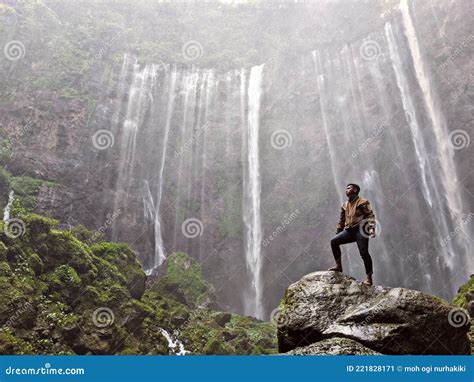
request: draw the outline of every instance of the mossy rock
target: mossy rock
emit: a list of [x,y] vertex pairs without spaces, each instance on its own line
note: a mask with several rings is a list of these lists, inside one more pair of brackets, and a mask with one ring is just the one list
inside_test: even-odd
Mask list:
[[12,275],[12,271],[10,265],[5,261],[1,261],[0,264],[0,277],[8,277]]
[[51,230],[58,222],[57,220],[45,217],[40,215],[34,214],[29,214],[25,216],[21,219],[25,222],[26,226],[26,230],[29,234],[29,238],[32,240],[43,238],[45,234],[49,234]]
[[10,263],[16,263],[26,258],[26,254],[24,252],[22,248],[19,244],[12,244],[7,247],[6,258],[6,260]]
[[214,312],[213,318],[217,324],[218,325],[222,327],[226,327],[224,326],[231,320],[232,316],[232,314],[227,312],[216,312],[215,314]]
[[[200,264],[185,253],[175,253],[168,258],[165,276],[147,289],[145,285],[146,277],[137,260],[136,253],[123,243],[109,243],[103,242],[87,245],[69,230],[54,229],[56,220],[33,214],[27,214],[22,217],[26,227],[26,234],[15,239],[2,235],[2,225],[0,221],[0,283],[0,325],[6,324],[10,331],[0,341],[0,350],[7,354],[24,353],[29,351],[41,354],[169,354],[168,343],[161,333],[161,327],[171,333],[178,328],[180,332],[179,336],[188,351],[197,354],[266,354],[272,351],[272,334],[260,321],[212,310],[213,288],[203,277]],[[111,324],[104,327],[93,322],[94,311],[104,306],[112,310],[115,318]]]
[[148,305],[137,300],[134,299],[129,301],[121,307],[121,315],[126,316],[123,325],[130,331],[134,331],[138,329],[146,317],[154,315],[154,310]]
[[7,258],[7,249],[6,245],[2,242],[0,242],[0,261],[5,261]]
[[56,298],[60,301],[66,301],[64,300],[74,299],[79,293],[82,282],[74,268],[68,265],[64,264],[55,269],[54,271],[46,276],[45,280],[48,286],[48,293],[52,294]]
[[37,276],[42,274],[43,272],[44,266],[43,262],[37,253],[33,253],[28,256],[28,262],[34,272]]
[[[199,314],[192,312],[187,324],[181,331],[181,339],[185,345],[186,349],[195,354],[277,354],[277,344],[276,329],[271,323],[255,320],[250,317],[231,315],[231,319],[227,321],[224,328],[220,324],[216,319],[227,315],[229,313],[212,311],[203,309]],[[226,344],[224,347],[217,347],[216,341]],[[218,353],[210,353],[215,350]]]
[[[9,198],[9,193],[11,188],[10,181],[10,174],[2,168],[0,168],[0,201],[2,206],[6,205],[7,202]],[[0,160],[1,162],[1,157]]]
[[456,295],[453,299],[452,303],[461,307],[468,310],[469,314],[474,318],[474,274],[470,276],[469,280],[458,289],[458,293]]
[[[82,242],[86,243],[90,243],[91,242],[93,237],[97,236],[97,231],[93,231],[81,224],[78,225],[74,226],[73,226],[71,230],[71,232],[74,236],[75,237]],[[99,239],[103,239],[103,235],[101,234]]]
[[80,276],[87,276],[87,281],[97,276],[97,269],[94,263],[92,254],[88,246],[78,240],[68,231],[60,231],[52,230],[47,236],[47,240],[41,243],[34,243],[33,247],[40,256],[44,264],[46,272],[63,264],[67,264],[73,267]]
[[211,284],[210,284],[203,278],[201,266],[197,261],[187,254],[182,252],[170,254],[164,264],[166,270],[165,275],[154,284],[151,288],[156,291],[164,295],[171,297],[192,308],[195,308],[203,304],[210,306],[215,306],[215,299],[214,290]]
[[23,340],[16,337],[9,331],[5,329],[0,329],[0,355],[9,355],[13,354],[20,355],[27,355],[36,354],[31,344],[28,343]]
[[30,302],[30,298],[26,296],[19,286],[17,282],[14,277],[0,277],[0,290],[2,291],[0,294],[0,325],[9,324],[9,325],[17,321],[16,312],[23,306],[27,306]]
[[136,253],[127,245],[122,243],[115,243],[101,242],[90,246],[92,252],[98,257],[117,267],[125,278],[125,282],[128,290],[133,298],[140,299],[145,291],[146,285],[146,276],[141,267],[136,257]]
[[222,338],[211,338],[206,344],[203,350],[203,353],[207,355],[225,355],[234,354],[235,350],[230,346],[226,343],[224,342]]
[[29,212],[34,211],[37,205],[37,196],[40,188],[43,184],[47,184],[50,187],[55,187],[56,183],[47,180],[35,178],[27,176],[16,176],[18,177],[10,176],[10,187],[14,192],[16,196],[15,202],[19,202],[20,205],[14,203],[12,210],[12,215],[17,217],[17,212],[20,211]]

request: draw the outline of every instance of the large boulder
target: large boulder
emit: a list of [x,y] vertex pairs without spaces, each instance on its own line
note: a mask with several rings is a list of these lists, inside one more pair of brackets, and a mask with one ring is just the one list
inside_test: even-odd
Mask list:
[[355,341],[350,339],[334,337],[317,342],[307,346],[296,348],[284,354],[288,355],[382,355],[381,353],[374,351]]
[[325,271],[311,273],[289,286],[277,312],[278,339],[279,351],[284,352],[310,345],[329,338],[342,337],[354,340],[368,348],[384,354],[471,354],[467,335],[470,325],[469,318],[466,311],[449,303],[443,299],[414,290],[376,286],[365,286],[350,277],[338,272]]

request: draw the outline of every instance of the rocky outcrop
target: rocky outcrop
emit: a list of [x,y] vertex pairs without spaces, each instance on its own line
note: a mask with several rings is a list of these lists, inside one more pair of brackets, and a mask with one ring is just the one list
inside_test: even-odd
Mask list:
[[353,354],[364,354],[364,347],[383,354],[470,354],[470,347],[467,335],[470,325],[467,311],[455,306],[440,298],[409,289],[362,285],[353,278],[338,272],[313,272],[289,286],[277,312],[279,351],[294,354],[321,354],[312,352],[327,351],[331,353],[344,350],[348,347],[346,343],[338,350],[333,343],[321,342],[328,339],[345,338],[358,342],[357,346],[349,346]]
[[208,283],[203,276],[200,264],[194,259],[187,254],[182,252],[177,252],[169,255],[163,263],[157,270],[156,274],[149,278],[148,282],[151,289],[162,295],[174,299],[191,308],[205,307],[215,309],[219,308],[216,302],[215,289],[212,284]]
[[381,353],[372,350],[353,340],[345,338],[339,338],[335,337],[317,342],[307,346],[297,348],[286,353],[288,355],[381,355]]

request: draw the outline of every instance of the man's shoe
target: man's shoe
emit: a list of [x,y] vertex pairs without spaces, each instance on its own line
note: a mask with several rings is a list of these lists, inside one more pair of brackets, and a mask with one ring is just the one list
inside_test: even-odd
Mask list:
[[369,286],[373,285],[372,275],[367,275],[367,277],[362,283],[363,285],[367,285]]
[[343,272],[342,266],[342,262],[343,261],[340,260],[336,261],[336,265],[328,269],[328,271],[332,271]]

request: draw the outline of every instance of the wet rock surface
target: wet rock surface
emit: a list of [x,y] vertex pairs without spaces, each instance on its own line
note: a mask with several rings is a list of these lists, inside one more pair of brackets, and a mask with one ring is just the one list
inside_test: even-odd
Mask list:
[[381,353],[372,350],[353,340],[345,338],[336,338],[327,339],[307,346],[297,348],[286,353],[288,355],[381,355]]
[[455,306],[440,298],[409,289],[362,285],[353,278],[338,272],[313,272],[289,286],[279,308],[278,317],[278,339],[280,352],[287,352],[300,347],[304,347],[330,338],[339,337],[351,339],[370,349],[385,354],[470,354],[470,346],[467,334],[470,327],[467,311]]

